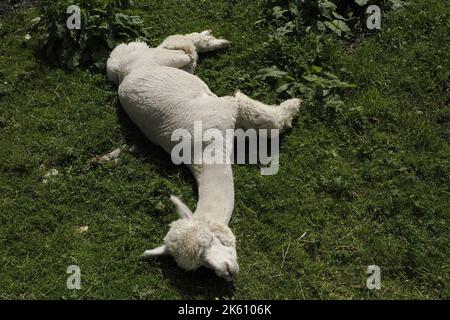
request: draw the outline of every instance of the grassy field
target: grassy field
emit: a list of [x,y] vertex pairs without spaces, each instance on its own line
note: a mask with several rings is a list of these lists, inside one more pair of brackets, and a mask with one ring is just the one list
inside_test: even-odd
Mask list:
[[[224,282],[207,269],[186,273],[169,258],[145,262],[140,259],[143,250],[159,245],[176,215],[169,199],[170,194],[179,195],[193,208],[196,202],[196,189],[193,179],[185,168],[171,165],[170,156],[147,142],[120,109],[115,88],[106,83],[104,74],[85,70],[67,71],[47,65],[37,58],[24,37],[36,13],[33,8],[0,15],[0,299],[181,299],[450,299],[449,229],[450,205],[449,9],[444,0],[415,1],[407,7],[384,16],[381,30],[371,35],[362,34],[349,40],[335,38],[327,43],[326,62],[340,76],[358,87],[342,92],[343,106],[331,115],[318,101],[307,100],[293,129],[282,138],[280,172],[274,176],[260,176],[258,166],[235,165],[236,204],[231,226],[238,240],[238,253],[241,272],[233,283]],[[144,18],[155,45],[168,35],[210,29],[234,43],[229,50],[201,57],[197,73],[217,95],[228,95],[238,88],[255,98],[270,103],[280,100],[269,82],[259,76],[261,69],[269,67],[284,53],[268,49],[269,35],[273,33],[273,26],[260,22],[264,3],[259,1],[142,0],[134,11]],[[124,152],[119,163],[97,164],[90,160],[125,144],[140,146],[141,153]],[[366,267],[373,264],[380,266],[382,274],[382,290],[367,290],[366,285]],[[82,273],[82,290],[68,290],[66,286],[68,265],[79,265]],[[302,59],[303,42],[285,44]],[[43,183],[44,176],[50,169],[58,169],[60,174]],[[88,232],[76,232],[80,226],[89,226]]]

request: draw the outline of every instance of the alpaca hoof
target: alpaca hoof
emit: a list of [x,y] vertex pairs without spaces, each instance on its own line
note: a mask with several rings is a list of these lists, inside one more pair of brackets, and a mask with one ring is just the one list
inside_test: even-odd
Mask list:
[[298,98],[293,98],[288,100],[287,100],[283,102],[280,106],[288,109],[298,111],[300,107],[302,100]]
[[210,30],[205,30],[200,33],[203,35],[212,35],[213,31],[209,29]]
[[238,99],[239,100],[244,101],[248,101],[250,98],[248,96],[238,89],[234,91],[234,97]]
[[280,105],[280,108],[282,108],[281,112],[284,120],[283,122],[283,126],[281,129],[283,130],[292,128],[292,122],[294,118],[298,112],[300,108],[302,100],[297,98],[287,100]]
[[217,39],[215,44],[217,48],[218,48],[222,49],[227,48],[231,46],[231,42],[225,39]]
[[222,40],[224,44],[224,46],[229,47],[232,45],[232,42],[228,40],[224,39]]
[[233,96],[237,98],[242,95],[242,92],[238,89],[236,89],[233,94]]

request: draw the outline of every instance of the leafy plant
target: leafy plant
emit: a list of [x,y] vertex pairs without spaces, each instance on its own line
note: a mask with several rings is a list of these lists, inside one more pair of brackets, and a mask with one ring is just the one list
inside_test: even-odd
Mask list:
[[270,8],[270,15],[280,25],[279,29],[284,30],[288,33],[303,31],[309,32],[313,30],[324,32],[328,31],[338,36],[343,36],[350,35],[353,30],[357,29],[362,30],[363,22],[366,6],[374,4],[379,6],[384,9],[401,7],[405,1],[397,0],[268,0],[268,4]]
[[333,121],[339,113],[343,111],[344,107],[344,103],[341,99],[338,91],[344,89],[355,88],[356,85],[341,80],[334,74],[327,71],[323,71],[322,67],[313,65],[304,73],[299,78],[290,73],[279,69],[275,66],[261,70],[261,78],[274,83],[275,89],[278,95],[293,97],[300,97],[309,104],[320,105],[320,111],[314,113],[317,118],[326,121]]
[[324,71],[322,67],[313,65],[298,79],[286,71],[283,71],[274,66],[267,68],[261,70],[261,77],[265,79],[272,79],[276,81],[276,92],[281,94],[286,92],[289,96],[297,96],[299,93],[308,98],[312,98],[314,94],[318,93],[321,97],[326,97],[332,94],[334,89],[341,88],[353,88],[357,86],[340,80],[337,76],[330,72]]
[[122,10],[132,5],[130,0],[113,0],[109,1],[91,0],[80,0],[78,4],[81,10],[81,29],[69,30],[65,24],[69,16],[66,12],[68,6],[74,4],[70,1],[57,1],[46,0],[40,2],[39,9],[41,16],[36,27],[40,34],[38,48],[44,57],[57,65],[72,69],[80,66],[87,67],[92,66],[99,69],[104,68],[109,52],[120,42],[124,42],[136,39],[149,39],[148,31],[143,28],[143,20],[138,16],[124,14]]
[[[374,3],[385,9],[401,7],[405,2],[398,0],[267,0],[269,9],[266,13],[266,21],[274,27],[274,32],[265,44],[265,50],[273,67],[262,69],[260,77],[273,85],[277,93],[281,98],[301,96],[308,104],[312,105],[311,112],[319,119],[332,122],[340,112],[344,109],[345,105],[340,96],[343,90],[355,88],[357,86],[342,80],[336,72],[328,52],[333,51],[333,45],[337,43],[334,36],[343,37],[349,37],[361,30],[367,6]],[[299,46],[304,50],[298,51]],[[296,41],[297,46],[291,44]]]
[[[341,90],[353,89],[357,86],[342,80],[336,73],[334,66],[330,66],[329,47],[335,44],[331,40],[313,32],[301,37],[295,37],[296,34],[285,34],[277,29],[263,46],[272,67],[260,69],[260,78],[272,85],[280,99],[291,97],[301,97],[309,105],[313,106],[310,111],[315,114],[317,119],[328,121],[333,121],[344,108],[344,104],[340,97]],[[340,74],[346,72],[339,69]]]

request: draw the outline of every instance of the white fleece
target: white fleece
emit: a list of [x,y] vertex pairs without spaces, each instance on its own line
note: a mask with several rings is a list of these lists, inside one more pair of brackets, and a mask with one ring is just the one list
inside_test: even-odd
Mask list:
[[[238,127],[247,128],[271,128],[283,130],[291,126],[292,119],[300,107],[300,99],[291,99],[278,107],[266,105],[251,99],[239,92],[235,96],[217,97],[202,80],[193,74],[199,53],[224,48],[230,45],[229,41],[215,38],[209,30],[199,33],[170,36],[157,48],[149,48],[145,43],[139,42],[118,45],[112,52],[107,62],[107,73],[109,80],[117,84],[119,97],[123,108],[130,118],[151,141],[170,153],[177,141],[171,141],[172,132],[177,129],[187,129],[193,137],[194,121],[202,121],[203,130],[214,128],[219,130],[225,135],[225,130]],[[180,267],[189,270],[204,266],[214,269],[218,275],[229,280],[239,270],[237,262],[235,238],[228,226],[234,206],[234,185],[231,164],[216,164],[212,165],[188,165],[198,184],[199,198],[195,214],[175,196],[171,198],[176,207],[181,219],[172,223],[170,230],[165,239],[165,245],[144,253],[145,257],[167,254],[172,255]]]

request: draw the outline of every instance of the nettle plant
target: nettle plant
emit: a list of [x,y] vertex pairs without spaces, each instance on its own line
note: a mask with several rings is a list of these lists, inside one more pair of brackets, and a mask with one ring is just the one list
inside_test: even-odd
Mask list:
[[316,115],[324,120],[332,120],[344,109],[345,105],[340,96],[341,91],[355,88],[356,84],[348,83],[340,78],[346,74],[345,70],[338,70],[339,76],[335,74],[336,66],[332,64],[329,52],[333,52],[333,46],[339,45],[335,37],[343,38],[346,42],[353,36],[365,31],[366,8],[370,5],[377,5],[384,10],[401,7],[405,2],[398,0],[267,0],[268,8],[265,15],[265,19],[257,23],[265,22],[274,26],[274,31],[265,44],[264,50],[273,66],[260,70],[260,78],[272,84],[280,98],[301,96],[305,101],[306,106],[310,103],[316,106],[313,110],[318,110],[317,106],[320,106],[320,111]]
[[320,115],[321,118],[333,119],[337,113],[341,112],[344,106],[344,102],[340,99],[339,90],[356,88],[356,84],[349,83],[341,80],[334,74],[317,65],[311,64],[303,69],[292,72],[281,70],[276,66],[260,70],[261,74],[260,77],[265,80],[273,83],[277,94],[281,96],[296,97],[302,97],[306,102],[310,102],[314,101],[322,105],[326,112]]
[[360,32],[364,30],[366,15],[366,10],[369,5],[376,5],[385,10],[392,8],[398,8],[404,5],[406,1],[398,0],[267,0],[271,9],[271,16],[280,26],[278,31],[285,34],[290,33],[304,31],[308,32],[313,31],[330,32],[338,36],[348,36],[355,32]]
[[[71,69],[78,67],[92,67],[100,69],[104,69],[109,52],[119,43],[140,39],[145,41],[149,39],[148,31],[144,27],[143,21],[139,16],[127,15],[123,10],[133,5],[131,0],[84,0],[74,1],[66,0],[60,1],[44,0],[39,3],[40,20],[35,27],[40,34],[38,41],[38,50],[46,59],[59,66]],[[81,29],[69,29],[66,24],[69,16],[66,11],[70,5],[77,5],[81,10]]]
[[333,68],[326,65],[328,51],[327,47],[330,43],[329,38],[317,32],[305,32],[305,28],[301,29],[296,19],[282,11],[274,10],[280,14],[275,21],[269,19],[269,23],[274,24],[274,31],[264,45],[264,51],[273,65],[260,70],[259,78],[273,86],[279,98],[296,97],[302,97],[306,104],[317,103],[327,110],[327,118],[331,118],[342,109],[344,104],[340,98],[339,91],[345,89],[353,88],[357,86],[342,80],[333,72]]

